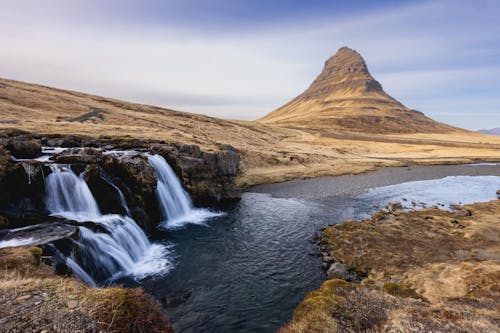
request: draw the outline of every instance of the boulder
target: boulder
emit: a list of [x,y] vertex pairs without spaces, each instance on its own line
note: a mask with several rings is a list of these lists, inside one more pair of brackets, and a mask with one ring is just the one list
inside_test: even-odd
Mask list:
[[333,263],[330,267],[327,272],[327,275],[329,279],[338,279],[349,280],[351,276],[346,266],[346,265],[336,262],[338,263]]
[[29,243],[23,245],[39,246],[71,238],[78,238],[78,227],[73,225],[65,224],[54,222],[49,222],[18,229],[13,229],[3,234],[0,238],[0,244],[11,244],[15,245],[18,240],[27,239],[31,241]]
[[99,206],[101,213],[106,214],[117,214],[126,215],[127,213],[122,203],[118,186],[116,186],[110,176],[97,164],[91,164],[87,166],[85,174],[85,180]]
[[403,209],[403,205],[399,202],[395,201],[391,202],[389,202],[386,207],[387,207],[387,210],[391,213],[393,213],[398,210],[402,210]]
[[53,158],[56,163],[65,164],[84,164],[103,163],[103,159],[107,158],[109,156],[103,155],[102,151],[92,148],[76,149],[72,148],[74,149],[69,149],[62,152]]
[[22,159],[32,159],[40,156],[41,154],[42,148],[40,140],[31,138],[24,136],[11,137],[6,147],[15,158]]
[[496,193],[496,195],[500,197],[500,190],[497,190]]

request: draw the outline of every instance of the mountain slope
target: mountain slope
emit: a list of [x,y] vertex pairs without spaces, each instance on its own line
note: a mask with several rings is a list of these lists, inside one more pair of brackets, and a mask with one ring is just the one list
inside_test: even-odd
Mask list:
[[96,138],[118,138],[144,140],[159,140],[171,143],[199,145],[203,150],[216,150],[228,144],[234,147],[241,156],[241,171],[237,181],[242,186],[301,178],[362,172],[378,166],[398,166],[410,164],[467,163],[478,161],[500,161],[500,137],[486,135],[468,131],[449,132],[444,134],[426,133],[387,135],[290,128],[245,121],[230,121],[196,114],[129,102],[82,93],[0,78],[0,138],[15,130],[23,130],[34,134],[65,136],[72,135]]
[[324,69],[307,90],[288,103],[257,121],[263,123],[302,128],[386,134],[391,133],[440,133],[460,130],[459,129],[434,121],[420,112],[409,109],[386,93],[379,82],[374,79],[369,72],[366,63],[359,53],[347,47],[342,47],[336,54],[326,61]]
[[488,130],[488,129],[479,130],[478,132],[485,134],[494,135],[500,136],[500,128],[495,128],[491,129]]

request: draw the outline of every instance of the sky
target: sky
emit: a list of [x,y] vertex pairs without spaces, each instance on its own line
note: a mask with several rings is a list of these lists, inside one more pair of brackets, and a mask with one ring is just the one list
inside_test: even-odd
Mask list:
[[359,51],[367,62],[369,70],[389,94],[410,108],[422,111],[434,119],[473,130],[500,126],[500,2],[495,0],[394,1],[274,0],[46,0],[0,0],[0,30],[2,34],[0,50],[0,77],[30,82],[223,118],[253,120],[284,104],[307,88],[321,71],[325,61],[343,45]]

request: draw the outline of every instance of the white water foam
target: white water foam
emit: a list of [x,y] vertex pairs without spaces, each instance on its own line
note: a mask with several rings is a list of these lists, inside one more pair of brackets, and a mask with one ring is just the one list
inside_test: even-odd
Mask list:
[[120,276],[129,275],[140,278],[150,275],[164,274],[173,266],[168,257],[168,248],[160,244],[151,244],[142,229],[130,217],[113,214],[101,215],[96,201],[83,178],[76,175],[71,169],[53,165],[53,171],[46,179],[46,187],[47,191],[46,204],[52,215],[83,222],[91,221],[96,227],[92,230],[85,226],[80,226],[80,242],[79,240],[82,268],[90,275],[97,276],[101,279],[110,280]]
[[451,205],[464,204],[470,204],[476,202],[486,202],[497,198],[496,192],[500,187],[500,177],[496,176],[450,176],[440,179],[409,182],[372,189],[357,197],[360,199],[367,199],[375,197],[379,198],[382,202],[387,203],[391,201],[400,201],[406,209],[413,208],[412,200],[416,202],[418,206],[428,206],[438,205],[444,208],[449,209]]
[[157,174],[158,181],[156,190],[160,208],[162,220],[161,227],[167,229],[172,229],[181,228],[188,224],[197,224],[204,225],[207,220],[221,215],[224,213],[217,212],[213,212],[207,209],[199,208],[194,208],[191,200],[175,173],[163,157],[159,155],[149,155],[148,160],[150,164],[155,170]]
[[14,247],[30,245],[31,244],[35,241],[34,238],[30,238],[15,238],[8,240],[4,241],[0,241],[0,248]]

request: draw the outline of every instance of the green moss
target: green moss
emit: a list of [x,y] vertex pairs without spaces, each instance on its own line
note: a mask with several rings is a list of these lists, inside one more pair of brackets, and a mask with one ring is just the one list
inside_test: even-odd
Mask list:
[[30,250],[31,253],[35,259],[38,265],[40,262],[43,251],[41,248],[37,247],[31,247]]
[[385,292],[391,295],[406,298],[424,299],[420,295],[416,293],[416,291],[406,286],[401,285],[396,283],[389,282],[384,284],[383,289]]
[[327,280],[319,290],[309,292],[304,299],[297,307],[294,313],[294,320],[303,320],[308,321],[308,318],[314,317],[323,314],[327,314],[329,315],[335,312],[342,310],[345,298],[337,293],[338,288],[350,287],[350,283],[339,279]]
[[110,288],[97,291],[93,297],[96,304],[99,320],[103,327],[110,331],[136,333],[142,332],[155,333],[165,332],[172,333],[173,329],[160,308],[151,296],[145,294],[141,288],[132,289],[118,288]]

